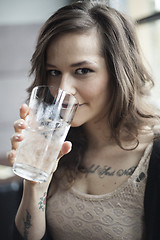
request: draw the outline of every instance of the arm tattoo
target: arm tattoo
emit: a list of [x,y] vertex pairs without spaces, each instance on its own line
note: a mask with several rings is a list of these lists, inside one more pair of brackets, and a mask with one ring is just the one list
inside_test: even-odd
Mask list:
[[29,230],[31,227],[32,226],[31,221],[31,217],[30,213],[26,210],[26,218],[23,220],[24,224],[24,240],[27,240],[28,238]]
[[39,205],[39,209],[42,209],[43,212],[45,210],[46,202],[47,193],[45,192],[41,198],[40,197],[40,202],[38,203]]
[[92,164],[87,170],[85,176],[86,177],[87,177],[89,173],[90,174],[97,173],[99,177],[100,178],[104,178],[106,176],[119,176],[117,177],[126,176],[131,176],[135,170],[136,168],[136,166],[133,166],[127,169],[123,169],[115,170],[111,168],[113,167],[107,166],[102,167],[99,165]]

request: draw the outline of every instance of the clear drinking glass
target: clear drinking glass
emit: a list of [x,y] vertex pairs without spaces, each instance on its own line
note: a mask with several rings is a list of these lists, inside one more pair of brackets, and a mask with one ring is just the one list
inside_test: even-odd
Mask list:
[[32,91],[29,103],[30,112],[26,119],[27,127],[24,131],[24,139],[19,145],[17,152],[15,161],[13,166],[13,170],[15,174],[20,176],[23,178],[37,182],[45,182],[55,167],[57,158],[59,154],[60,150],[69,130],[72,120],[75,114],[76,110],[78,106],[78,101],[74,96],[67,92],[61,89],[57,89],[53,86],[36,86]]

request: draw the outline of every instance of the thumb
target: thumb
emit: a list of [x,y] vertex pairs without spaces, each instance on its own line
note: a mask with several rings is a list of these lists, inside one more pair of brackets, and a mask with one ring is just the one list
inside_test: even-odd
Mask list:
[[57,159],[55,162],[52,172],[52,174],[56,171],[58,164],[58,163],[60,159],[61,158],[65,155],[71,151],[72,147],[72,143],[69,141],[65,141],[62,146],[61,150]]
[[63,144],[58,158],[60,159],[62,156],[70,152],[72,148],[72,143],[69,141],[65,141]]

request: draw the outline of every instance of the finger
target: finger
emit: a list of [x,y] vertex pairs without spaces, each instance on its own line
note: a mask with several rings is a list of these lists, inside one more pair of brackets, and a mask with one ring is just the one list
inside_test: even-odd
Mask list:
[[21,133],[22,130],[26,128],[26,122],[22,119],[18,119],[20,120],[15,121],[14,125],[14,129],[16,133]]
[[29,113],[29,108],[27,104],[23,104],[20,108],[20,117],[23,119],[27,118],[26,117]]
[[72,148],[72,143],[68,141],[65,141],[62,146],[61,150],[57,159],[54,164],[53,169],[51,175],[52,177],[52,174],[56,171],[60,158],[61,158],[66,154],[70,152]]
[[13,165],[15,157],[16,157],[16,151],[14,150],[12,150],[8,152],[7,155],[8,162],[12,165]]
[[18,147],[19,141],[20,143],[23,139],[23,135],[21,134],[16,133],[16,134],[13,135],[11,139],[11,142],[12,150],[16,150]]
[[63,144],[59,155],[58,158],[59,159],[63,156],[71,151],[72,147],[72,143],[69,141],[65,141]]

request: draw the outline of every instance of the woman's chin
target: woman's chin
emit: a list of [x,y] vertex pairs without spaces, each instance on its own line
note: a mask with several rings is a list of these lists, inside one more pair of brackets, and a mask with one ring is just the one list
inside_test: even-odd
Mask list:
[[83,123],[79,121],[75,121],[74,118],[71,124],[71,127],[80,127]]

